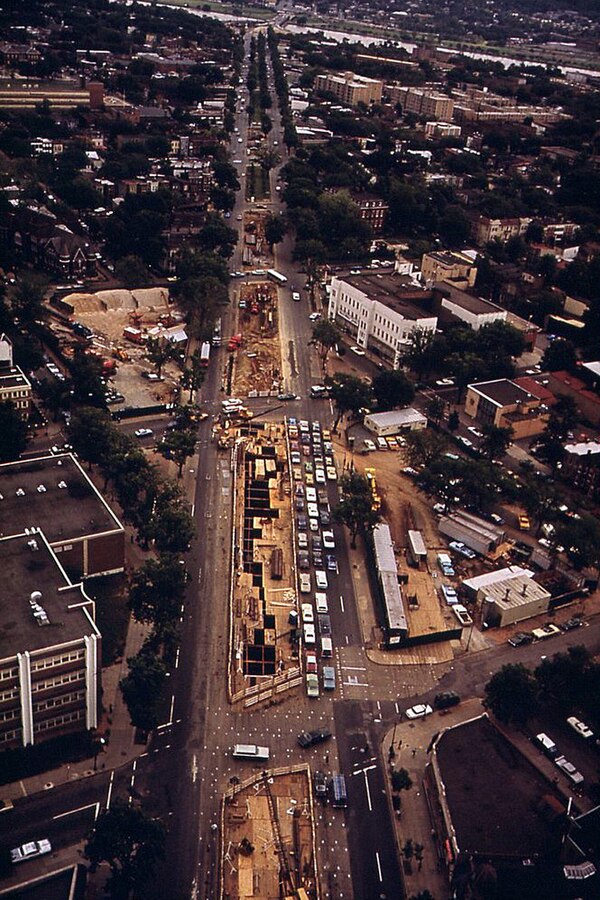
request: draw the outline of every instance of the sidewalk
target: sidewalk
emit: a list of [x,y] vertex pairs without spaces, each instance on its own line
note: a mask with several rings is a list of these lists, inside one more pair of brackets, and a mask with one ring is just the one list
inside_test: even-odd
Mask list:
[[[437,900],[446,900],[450,895],[446,873],[440,864],[431,821],[422,783],[424,771],[429,759],[427,749],[433,735],[446,728],[481,714],[482,708],[479,699],[464,702],[441,717],[437,712],[424,719],[411,721],[405,720],[401,721],[383,737],[380,750],[384,766],[387,770],[386,788],[394,825],[395,837],[407,897],[415,895],[424,890],[429,890]],[[397,770],[403,768],[407,770],[412,781],[412,788],[401,792],[401,812],[400,816],[392,809],[391,772],[392,766],[388,765],[389,750],[393,742],[395,755],[392,759],[393,768]],[[409,864],[405,862],[402,850],[408,840],[423,847],[421,864],[413,857]]]

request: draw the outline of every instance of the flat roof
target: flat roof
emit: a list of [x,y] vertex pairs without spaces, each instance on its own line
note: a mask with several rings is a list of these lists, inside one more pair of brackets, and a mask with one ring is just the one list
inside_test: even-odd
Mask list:
[[444,294],[444,299],[449,300],[464,309],[475,314],[506,313],[500,306],[482,298],[471,295],[464,291],[459,289],[445,281],[441,281],[434,284],[434,288]]
[[387,623],[390,630],[407,630],[407,621],[398,580],[398,572],[389,525],[382,521],[373,530],[373,538],[375,554],[375,560],[385,603]]
[[493,381],[476,383],[468,385],[468,388],[474,391],[489,400],[497,406],[502,407],[526,401],[530,399],[530,394],[514,382],[508,379],[498,379]]
[[510,577],[501,581],[497,581],[485,587],[485,596],[487,600],[492,601],[502,609],[515,608],[536,601],[548,599],[552,596],[547,589],[533,580],[531,576],[523,574],[515,577]]
[[600,443],[595,441],[566,444],[564,448],[567,453],[579,456],[594,456],[600,453]]
[[[0,606],[0,659],[11,658],[20,652],[40,650],[73,641],[97,631],[82,608],[70,609],[72,605],[92,602],[84,593],[81,584],[73,585],[70,581],[42,533],[38,531],[32,534],[20,534],[0,539],[0,567],[5,583],[10,585],[10,601],[6,596]],[[30,603],[31,594],[38,590],[42,596],[36,601],[46,614],[48,624],[38,624],[45,618],[40,614],[37,618]]]
[[461,852],[529,858],[539,855],[552,855],[557,852],[560,835],[553,835],[547,826],[540,807],[544,797],[553,793],[551,785],[503,734],[492,725],[487,714],[442,731],[435,745],[434,753],[455,832],[458,848]]
[[[417,305],[401,295],[401,291],[409,291],[413,293],[420,290],[409,277],[396,273],[372,272],[350,273],[337,275],[338,280],[347,283],[364,293],[368,299],[374,302],[378,302],[397,313],[406,319],[416,321],[423,318],[434,318],[434,313],[428,310],[422,310]],[[428,292],[422,289],[424,296],[428,296]]]
[[16,387],[30,387],[30,383],[29,381],[19,367],[13,367],[15,366],[5,369],[0,369],[0,389]]
[[532,570],[528,570],[516,565],[514,565],[479,575],[469,579],[464,580],[462,584],[474,591],[476,591],[502,581],[517,577],[524,574],[530,577],[534,574]]
[[[121,531],[123,527],[72,454],[51,455],[0,465],[0,536],[23,533],[26,528],[41,528],[50,544],[113,531]],[[44,491],[37,489],[44,486]]]
[[407,408],[388,411],[386,412],[369,414],[364,418],[376,425],[383,426],[402,424],[427,421],[426,416],[414,408],[408,407]]

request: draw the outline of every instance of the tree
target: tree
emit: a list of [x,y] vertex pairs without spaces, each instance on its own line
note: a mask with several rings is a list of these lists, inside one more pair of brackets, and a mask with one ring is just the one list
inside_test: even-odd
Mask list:
[[178,478],[182,477],[182,471],[187,459],[194,455],[196,440],[196,435],[194,430],[185,430],[176,430],[166,433],[162,440],[158,446],[160,453],[167,459],[171,458],[175,461],[178,467]]
[[327,358],[330,352],[336,345],[340,339],[340,330],[333,321],[326,319],[315,322],[312,331],[312,341],[316,344],[319,350],[324,371],[326,367]]
[[265,237],[272,253],[273,245],[280,243],[283,239],[286,233],[287,227],[285,220],[283,216],[277,216],[270,214],[265,221],[264,226]]
[[577,422],[577,409],[572,397],[561,397],[552,408],[543,434],[540,440],[540,450],[543,457],[555,471],[564,456],[564,445],[568,438],[569,433],[575,426]]
[[115,427],[106,411],[90,407],[81,407],[72,415],[68,430],[70,442],[77,454],[91,465],[97,463],[107,463],[113,454],[115,447]]
[[437,424],[442,420],[445,410],[446,404],[442,397],[436,395],[429,400],[426,407],[426,411],[428,418]]
[[17,409],[12,401],[0,402],[0,462],[7,462],[17,459],[27,445],[29,438],[27,424],[21,417]]
[[448,429],[452,434],[457,430],[460,424],[460,418],[458,413],[455,409],[449,414],[448,421]]
[[535,712],[537,708],[537,684],[532,674],[523,664],[510,664],[502,667],[499,671],[495,673],[485,687],[485,697],[484,704],[500,721],[507,723],[524,724]]
[[393,771],[391,776],[392,790],[396,792],[399,792],[403,790],[409,790],[413,784],[412,780],[406,768],[401,768],[401,769]]
[[49,283],[46,277],[37,273],[30,273],[20,277],[12,293],[11,302],[12,313],[21,325],[28,326],[32,325],[35,321],[44,319],[47,315],[43,302]]
[[373,378],[372,389],[378,411],[386,411],[407,405],[414,399],[414,385],[401,370],[382,370]]
[[544,353],[541,363],[542,368],[546,371],[552,372],[557,371],[572,371],[575,367],[577,360],[577,356],[574,344],[570,341],[565,339],[560,338],[550,343],[549,343]]
[[110,895],[118,900],[125,900],[132,890],[140,891],[147,887],[154,876],[157,863],[165,856],[166,831],[161,822],[146,815],[137,807],[117,798],[109,809],[100,814],[86,844],[84,852],[94,869],[102,862],[107,862],[111,868]]
[[148,559],[134,574],[129,593],[129,606],[136,620],[143,623],[152,623],[160,636],[165,628],[179,618],[181,604],[184,596],[187,574],[183,561],[173,554],[161,554],[158,559]]
[[202,363],[200,351],[197,348],[192,355],[191,360],[191,364],[184,368],[181,379],[182,386],[190,392],[189,401],[191,405],[193,399],[194,393],[200,390],[205,379],[206,371]]
[[493,425],[485,425],[482,429],[483,436],[480,445],[480,451],[485,458],[491,461],[502,458],[506,453],[514,433],[512,427],[500,427]]
[[435,333],[428,329],[418,327],[411,330],[408,341],[408,346],[403,359],[418,376],[423,376],[432,371],[435,367],[434,343]]
[[343,475],[340,480],[341,498],[334,510],[334,516],[338,522],[345,525],[350,530],[353,549],[356,545],[356,539],[359,533],[366,533],[372,530],[381,518],[380,510],[373,510],[373,497],[371,487],[365,476],[355,471]]
[[448,447],[448,440],[444,434],[430,429],[421,430],[408,432],[405,437],[406,441],[406,454],[411,465],[422,466],[428,466],[442,458]]
[[158,724],[160,699],[167,675],[166,668],[162,661],[143,645],[137,656],[127,658],[129,670],[127,675],[120,681],[119,686],[130,715],[132,725],[146,732],[152,731]]
[[163,367],[168,360],[173,358],[174,352],[174,348],[172,344],[163,338],[158,338],[149,337],[146,344],[146,353],[155,370],[156,374],[161,378]]
[[264,172],[268,173],[281,162],[281,156],[275,149],[269,148],[264,148],[258,152],[257,157],[259,164]]
[[588,650],[583,646],[572,646],[567,648],[567,653],[557,653],[551,658],[544,658],[535,671],[535,676],[543,699],[553,704],[557,704],[566,709],[571,707],[575,703],[579,704],[583,702],[586,696],[587,680],[592,664],[592,659]]
[[99,358],[89,355],[82,349],[77,348],[70,363],[70,368],[73,392],[72,399],[75,404],[90,407],[106,408],[106,390],[102,378],[102,364]]
[[186,316],[191,334],[199,340],[209,340],[214,330],[214,325],[218,314],[219,306],[224,305],[228,302],[228,294],[226,285],[220,280],[212,276],[200,276],[189,278],[179,283],[177,293],[178,301],[181,308]]
[[330,396],[336,408],[336,416],[333,427],[335,433],[342,416],[351,413],[353,418],[358,417],[361,410],[368,408],[372,399],[371,388],[366,382],[355,376],[344,373],[337,373],[332,377],[327,377],[326,382],[329,389]]
[[149,269],[143,260],[137,255],[130,254],[117,261],[115,265],[115,276],[128,288],[134,288],[143,286],[148,284],[151,280]]
[[579,569],[590,566],[596,568],[600,567],[600,520],[591,514],[582,513],[579,519],[570,518],[558,524],[553,537],[557,543],[565,547],[567,555],[575,567]]

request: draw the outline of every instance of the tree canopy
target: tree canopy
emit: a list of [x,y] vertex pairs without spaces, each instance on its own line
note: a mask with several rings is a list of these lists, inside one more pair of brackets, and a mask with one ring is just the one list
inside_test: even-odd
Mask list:
[[485,698],[484,705],[489,708],[498,719],[505,723],[523,724],[531,718],[537,709],[537,687],[535,679],[529,670],[521,664],[510,664],[504,666],[492,676],[485,688]]

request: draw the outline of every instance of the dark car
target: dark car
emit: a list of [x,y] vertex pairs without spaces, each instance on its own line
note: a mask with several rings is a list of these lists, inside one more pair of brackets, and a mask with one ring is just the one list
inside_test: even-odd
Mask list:
[[322,568],[323,564],[323,559],[322,554],[320,550],[313,550],[312,556],[314,568]]
[[455,691],[445,691],[436,695],[434,699],[434,708],[441,710],[446,709],[454,706],[460,703],[460,697]]
[[331,733],[329,729],[324,728],[303,732],[298,736],[297,740],[300,747],[306,749],[326,741],[331,737]]
[[533,634],[526,632],[519,632],[509,639],[508,642],[511,646],[516,647],[522,646],[533,642]]
[[582,619],[575,617],[573,617],[563,623],[561,627],[564,631],[568,631],[576,629],[583,625]]
[[302,531],[306,531],[308,527],[308,523],[307,516],[303,514],[299,514],[297,517],[298,530]]
[[319,512],[319,517],[322,525],[327,526],[331,525],[331,515],[328,509],[321,509]]
[[321,800],[326,802],[327,796],[327,777],[322,771],[315,771],[313,778],[314,792],[316,797]]
[[300,550],[298,553],[298,565],[300,570],[306,571],[310,569],[310,563],[308,551],[304,550]]
[[337,562],[335,556],[332,554],[327,554],[326,559],[327,571],[333,571],[337,572],[338,570]]
[[317,618],[318,619],[319,631],[321,636],[331,636],[331,623],[330,616],[325,614],[319,614]]
[[313,551],[322,551],[322,540],[321,535],[313,535],[311,540],[312,544]]
[[303,498],[301,497],[296,497],[295,501],[295,505],[296,511],[301,512],[303,512],[305,508],[305,502]]

